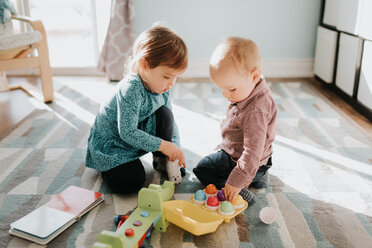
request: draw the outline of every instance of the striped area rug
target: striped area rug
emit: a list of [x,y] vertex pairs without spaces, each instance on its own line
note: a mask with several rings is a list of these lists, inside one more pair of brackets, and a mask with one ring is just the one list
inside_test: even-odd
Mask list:
[[[372,141],[361,128],[323,96],[308,81],[285,83],[268,83],[278,106],[278,134],[274,145],[273,166],[271,170],[270,185],[267,189],[254,190],[259,199],[256,204],[230,222],[222,224],[215,233],[201,236],[195,236],[171,224],[165,233],[154,232],[144,243],[145,247],[318,247],[372,247]],[[115,85],[88,80],[72,80],[68,78],[55,78],[56,99],[51,105],[43,105],[30,99],[30,104],[35,104],[37,109],[0,140],[0,247],[40,247],[32,243],[8,234],[9,224],[47,202],[53,196],[72,184],[105,193],[105,201],[52,241],[47,247],[91,247],[103,230],[114,230],[113,215],[131,212],[137,205],[137,195],[113,195],[96,171],[86,168],[84,162],[87,137],[100,103],[113,91]],[[187,159],[187,174],[182,183],[176,187],[175,199],[188,199],[201,186],[191,170],[202,157],[212,152],[220,140],[218,125],[224,114],[227,104],[217,88],[211,83],[177,83],[173,91],[174,114],[180,130],[181,140]],[[166,176],[151,169],[151,155],[145,155],[142,160],[146,168],[147,182],[161,184]],[[269,226],[259,220],[259,211],[266,206],[274,207],[277,217],[276,221]]]

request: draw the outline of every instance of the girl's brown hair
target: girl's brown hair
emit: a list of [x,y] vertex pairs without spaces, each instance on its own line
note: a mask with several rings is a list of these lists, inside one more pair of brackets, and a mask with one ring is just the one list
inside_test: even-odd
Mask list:
[[144,59],[150,68],[154,68],[160,65],[167,66],[174,69],[186,69],[188,65],[188,55],[187,48],[183,40],[174,32],[170,29],[156,22],[152,27],[140,34],[140,35],[136,40],[134,44],[132,56],[130,57],[126,66],[126,72],[130,71],[137,72],[138,70],[138,64],[139,60]]

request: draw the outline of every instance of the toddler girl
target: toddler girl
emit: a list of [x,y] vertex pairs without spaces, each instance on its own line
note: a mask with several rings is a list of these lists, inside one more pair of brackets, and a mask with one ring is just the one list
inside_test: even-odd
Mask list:
[[101,171],[102,178],[112,190],[118,193],[130,193],[137,192],[143,185],[145,181],[145,170],[139,158],[149,152],[153,152],[153,165],[155,169],[162,170],[167,169],[169,179],[179,184],[182,180],[179,166],[185,167],[184,153],[180,148],[178,130],[171,109],[171,102],[169,90],[173,87],[177,79],[186,69],[188,64],[187,49],[183,40],[169,28],[156,24],[149,29],[143,32],[135,41],[132,55],[126,67],[127,74],[119,84],[115,93],[106,103],[102,104],[90,132],[86,157],[86,166]]

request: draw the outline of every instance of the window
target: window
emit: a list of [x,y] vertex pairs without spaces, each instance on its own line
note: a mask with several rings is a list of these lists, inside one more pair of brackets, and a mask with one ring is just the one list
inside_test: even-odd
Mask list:
[[51,65],[53,69],[61,69],[68,74],[72,71],[77,72],[82,72],[86,69],[92,69],[96,67],[101,49],[105,38],[110,16],[111,1],[93,0],[13,0],[17,8],[17,12],[22,15],[27,15],[41,20],[45,27],[48,37],[48,42]]

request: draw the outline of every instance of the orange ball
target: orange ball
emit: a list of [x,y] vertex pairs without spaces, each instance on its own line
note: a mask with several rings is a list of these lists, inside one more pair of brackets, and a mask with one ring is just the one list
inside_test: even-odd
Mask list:
[[208,194],[215,194],[217,193],[217,189],[214,184],[210,184],[205,188],[205,192]]

